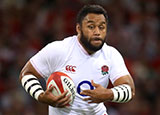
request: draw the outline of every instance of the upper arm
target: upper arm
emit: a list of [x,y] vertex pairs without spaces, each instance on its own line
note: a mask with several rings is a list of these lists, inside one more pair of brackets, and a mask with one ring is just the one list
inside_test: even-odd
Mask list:
[[115,81],[116,80],[120,77],[122,76],[129,75],[130,75],[130,74],[126,66],[123,58],[119,51],[114,48],[111,48],[111,58],[110,56],[111,61],[110,64],[111,62],[110,71],[110,79],[113,84]]
[[134,82],[126,66],[123,58],[119,51],[114,48],[112,48],[111,57],[111,66],[110,75],[110,79],[113,85],[116,86],[124,84],[126,84],[130,86],[132,91],[132,94],[134,97],[135,93],[135,87]]
[[61,46],[59,42],[54,42],[52,43],[51,43],[47,45],[43,48],[36,54],[31,58],[30,59],[23,68],[20,74],[20,81],[23,76],[28,74],[32,74],[38,78],[42,78],[41,77],[45,78],[49,76],[50,76],[50,74],[54,72],[58,66],[56,66],[60,63],[58,63],[62,56],[60,55],[64,53],[60,53],[63,51],[62,48],[58,48]]
[[36,70],[32,65],[30,61],[28,61],[21,71],[19,77],[20,81],[24,75],[31,74],[38,78],[41,78],[42,77]]

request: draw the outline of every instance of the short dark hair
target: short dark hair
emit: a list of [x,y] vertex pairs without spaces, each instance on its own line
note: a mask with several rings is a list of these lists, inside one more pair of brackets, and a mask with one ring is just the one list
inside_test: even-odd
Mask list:
[[107,12],[102,6],[98,5],[85,5],[79,12],[77,16],[77,24],[78,22],[81,26],[83,20],[86,15],[90,13],[99,14],[103,14],[106,20],[107,23],[108,21],[108,17]]

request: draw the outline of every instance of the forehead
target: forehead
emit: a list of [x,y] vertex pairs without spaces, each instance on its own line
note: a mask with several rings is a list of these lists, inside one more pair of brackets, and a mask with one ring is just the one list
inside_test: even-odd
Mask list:
[[103,14],[98,14],[90,13],[88,14],[87,14],[84,18],[83,22],[86,23],[106,23],[106,20]]

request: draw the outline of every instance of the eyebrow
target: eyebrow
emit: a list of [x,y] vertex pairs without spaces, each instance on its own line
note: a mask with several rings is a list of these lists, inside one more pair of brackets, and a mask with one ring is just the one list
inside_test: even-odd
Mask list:
[[[88,21],[86,22],[88,23],[96,23],[94,21],[90,20]],[[104,22],[99,23],[102,24],[106,24],[106,22],[102,21]]]
[[95,23],[95,22],[90,20],[88,21],[86,22],[88,23]]

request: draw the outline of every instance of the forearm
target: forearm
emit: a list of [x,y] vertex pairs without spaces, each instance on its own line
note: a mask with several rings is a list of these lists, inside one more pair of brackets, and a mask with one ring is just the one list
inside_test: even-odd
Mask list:
[[90,103],[97,103],[109,101],[120,103],[124,103],[129,101],[133,98],[132,93],[132,91],[130,85],[125,84],[121,84],[110,89],[107,89],[102,86],[99,84],[97,84],[92,81],[92,83],[91,81],[92,85],[96,88],[93,90],[84,90],[80,93],[87,96],[89,96],[89,97],[84,99],[84,100],[89,102]]
[[132,90],[130,86],[130,85],[125,84],[121,84],[121,85],[116,86],[112,88],[111,88],[113,96],[112,94],[112,102],[123,103],[125,103],[131,100],[133,96],[132,94]]
[[22,76],[21,81],[22,86],[23,86],[26,91],[27,92],[34,98],[37,100],[38,100],[40,94],[44,92],[42,87],[40,83],[37,78],[38,77],[33,76],[35,75],[30,74]]

